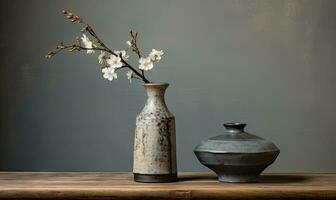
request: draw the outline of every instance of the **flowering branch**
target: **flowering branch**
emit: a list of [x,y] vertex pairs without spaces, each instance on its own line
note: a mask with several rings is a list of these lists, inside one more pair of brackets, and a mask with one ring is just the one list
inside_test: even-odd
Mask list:
[[73,23],[76,22],[84,25],[80,32],[87,32],[94,38],[96,43],[92,42],[84,33],[81,38],[77,37],[76,39],[76,43],[70,45],[66,45],[62,42],[58,45],[57,45],[55,51],[51,51],[45,56],[49,59],[64,50],[73,51],[81,51],[86,50],[88,54],[92,54],[97,50],[102,51],[98,58],[100,64],[102,64],[102,72],[104,73],[104,77],[110,81],[117,77],[116,70],[123,68],[128,68],[129,70],[126,75],[129,80],[133,78],[141,80],[145,83],[150,83],[150,81],[145,77],[144,72],[145,70],[149,70],[153,68],[153,62],[160,60],[164,52],[153,49],[148,58],[141,57],[140,51],[137,45],[136,41],[138,33],[130,30],[131,37],[131,41],[127,41],[127,43],[133,52],[137,54],[139,58],[139,71],[137,70],[127,62],[128,56],[125,50],[116,51],[111,50],[98,36],[93,29],[89,24],[83,21],[79,16],[67,11],[62,11],[66,18]]
[[[131,50],[137,54],[139,58],[141,58],[141,54],[139,49],[137,45],[137,40],[138,32],[134,32],[132,29],[130,30],[131,40],[129,41],[127,41],[127,43],[131,49]],[[141,73],[145,78],[145,76],[144,71],[142,68]]]
[[88,50],[98,50],[105,51],[105,49],[101,48],[96,48],[98,47],[92,48],[88,48],[84,47],[79,44],[65,45],[62,41],[60,44],[56,46],[56,50],[54,51],[49,51],[47,55],[46,54],[46,58],[50,59],[51,58],[62,51],[63,50],[67,50],[71,52],[73,51]]

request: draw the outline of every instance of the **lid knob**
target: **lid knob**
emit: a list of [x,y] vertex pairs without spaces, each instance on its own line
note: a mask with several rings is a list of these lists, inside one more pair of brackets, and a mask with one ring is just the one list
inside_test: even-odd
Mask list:
[[226,129],[230,131],[230,130],[235,131],[243,132],[244,131],[244,127],[247,125],[244,123],[235,122],[233,123],[225,123],[223,124]]

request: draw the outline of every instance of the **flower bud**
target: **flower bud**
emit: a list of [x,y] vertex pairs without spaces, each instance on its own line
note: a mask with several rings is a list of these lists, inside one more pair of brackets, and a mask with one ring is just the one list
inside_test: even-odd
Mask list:
[[87,31],[87,27],[83,27],[83,29],[82,27],[80,31],[82,32],[86,32]]
[[51,51],[50,50],[46,56],[47,59],[51,59],[56,53]]

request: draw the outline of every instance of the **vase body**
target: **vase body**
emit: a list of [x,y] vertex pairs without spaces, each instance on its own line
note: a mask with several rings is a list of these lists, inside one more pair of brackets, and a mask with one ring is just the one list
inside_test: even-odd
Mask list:
[[176,142],[175,119],[166,106],[164,97],[165,91],[169,84],[165,83],[149,83],[144,85],[148,96],[147,101],[143,109],[136,119],[135,137],[133,159],[133,168],[134,180],[138,182],[172,182],[177,180],[176,153]]
[[245,124],[239,123],[228,123],[223,125],[226,127],[226,131],[220,135],[216,136],[204,141],[195,148],[194,151],[199,161],[206,166],[215,172],[218,176],[219,181],[224,182],[256,182],[260,174],[264,169],[275,161],[280,151],[272,142],[267,141],[264,139],[244,131]]

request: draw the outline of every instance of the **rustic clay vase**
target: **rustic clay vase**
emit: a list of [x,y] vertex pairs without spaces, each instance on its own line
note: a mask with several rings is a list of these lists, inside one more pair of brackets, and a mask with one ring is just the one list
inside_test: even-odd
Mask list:
[[219,181],[224,182],[256,182],[260,174],[264,169],[275,161],[280,151],[273,143],[265,140],[264,139],[244,131],[245,124],[239,123],[226,123],[224,125],[226,129],[221,135],[216,136],[204,141],[195,148],[194,152],[201,163],[215,172],[218,176]]
[[149,83],[144,85],[147,92],[148,99],[141,113],[136,117],[136,123],[134,149],[134,158],[133,168],[134,180],[138,182],[170,182],[177,181],[176,152],[176,142],[175,119],[171,112],[168,109],[165,102],[164,96],[166,88],[170,85],[167,83]]

